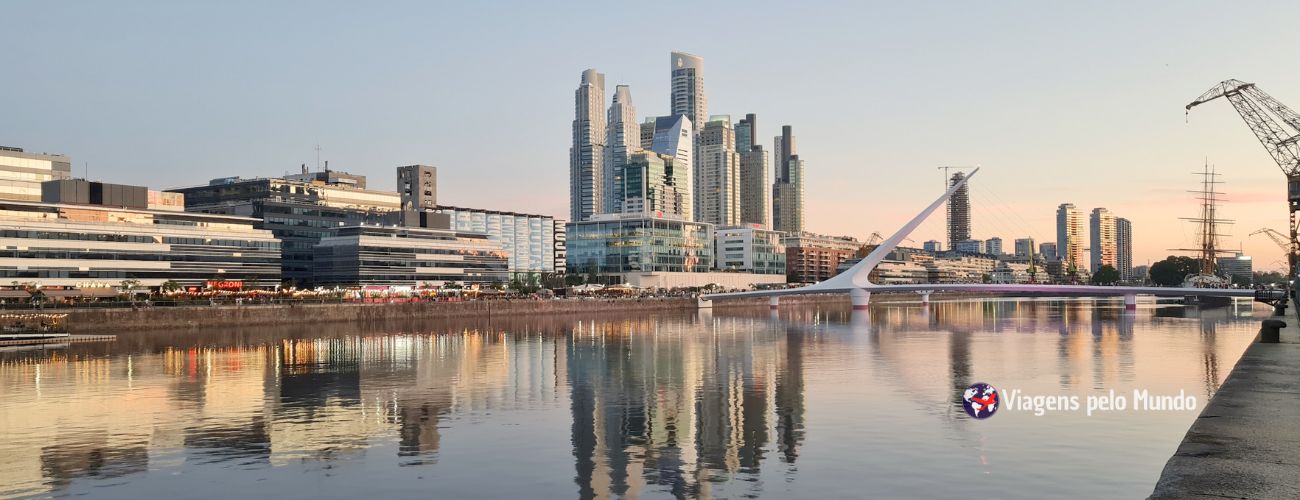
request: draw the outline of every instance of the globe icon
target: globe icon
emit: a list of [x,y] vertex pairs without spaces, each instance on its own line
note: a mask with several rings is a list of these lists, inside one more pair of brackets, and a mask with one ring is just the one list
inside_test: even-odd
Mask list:
[[970,417],[981,420],[989,417],[996,413],[999,406],[999,395],[997,389],[990,385],[982,382],[973,384],[963,392],[963,407],[965,411]]

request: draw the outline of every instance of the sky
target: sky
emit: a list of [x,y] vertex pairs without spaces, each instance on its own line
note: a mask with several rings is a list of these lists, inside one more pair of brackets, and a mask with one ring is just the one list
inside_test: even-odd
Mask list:
[[[876,230],[888,236],[942,191],[941,166],[982,166],[972,183],[973,237],[1055,239],[1055,207],[1069,201],[1086,211],[1102,206],[1133,222],[1135,264],[1149,263],[1195,243],[1195,226],[1178,218],[1197,214],[1195,173],[1208,161],[1223,175],[1221,216],[1234,220],[1220,246],[1245,249],[1259,268],[1282,268],[1283,252],[1255,229],[1286,230],[1285,178],[1227,101],[1219,100],[1184,113],[1183,106],[1223,79],[1241,78],[1300,110],[1300,34],[1293,29],[1300,3],[1156,2],[925,2],[326,2],[252,1],[60,2],[9,0],[1,3],[0,144],[71,156],[77,177],[162,188],[201,184],[216,176],[279,176],[322,158],[334,169],[367,175],[372,188],[393,189],[395,166],[422,163],[439,167],[439,203],[568,217],[568,162],[575,89],[584,68],[605,72],[608,95],[616,84],[629,84],[639,117],[668,114],[671,50],[702,55],[709,114],[756,115],[768,150],[781,125],[792,125],[806,170],[806,226],[810,231],[866,237]],[[913,240],[944,239],[943,217],[938,214],[912,235]]]

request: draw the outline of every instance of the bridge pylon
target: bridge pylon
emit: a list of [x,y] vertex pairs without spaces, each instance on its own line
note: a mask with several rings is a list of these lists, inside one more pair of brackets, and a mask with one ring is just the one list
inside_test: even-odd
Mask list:
[[854,310],[864,310],[868,309],[870,300],[871,293],[864,289],[858,288],[849,289],[852,306]]
[[921,296],[921,304],[924,306],[928,306],[930,303],[930,296],[933,290],[921,290],[915,292]]

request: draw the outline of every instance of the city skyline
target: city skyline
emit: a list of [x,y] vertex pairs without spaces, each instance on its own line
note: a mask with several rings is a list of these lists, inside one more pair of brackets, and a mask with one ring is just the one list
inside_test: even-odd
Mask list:
[[[1174,222],[1195,209],[1186,172],[1208,159],[1226,175],[1224,212],[1239,223],[1224,245],[1255,256],[1260,269],[1276,268],[1282,253],[1267,239],[1245,236],[1258,227],[1285,228],[1284,187],[1278,171],[1227,103],[1209,104],[1185,121],[1179,109],[1207,87],[1229,77],[1253,81],[1293,107],[1300,101],[1300,73],[1275,63],[1300,50],[1281,35],[1281,18],[1230,23],[1244,15],[1205,4],[1136,7],[1123,19],[1115,19],[1101,6],[1024,11],[956,5],[933,13],[893,6],[872,9],[867,31],[839,15],[772,16],[772,6],[742,12],[718,6],[704,7],[698,16],[774,27],[777,19],[801,35],[742,48],[681,29],[662,43],[607,48],[566,33],[539,35],[553,14],[541,6],[520,5],[501,23],[471,37],[484,44],[456,43],[466,29],[450,25],[444,34],[407,28],[429,7],[409,4],[410,16],[330,4],[308,13],[282,6],[260,6],[255,20],[233,7],[50,5],[32,3],[6,7],[5,12],[32,20],[0,35],[14,47],[36,38],[36,26],[58,24],[68,35],[44,40],[40,51],[20,51],[13,62],[25,77],[0,84],[13,101],[11,119],[0,124],[0,144],[70,156],[75,176],[116,182],[143,183],[159,189],[201,184],[215,174],[275,176],[315,162],[317,143],[333,167],[383,180],[394,165],[434,164],[449,185],[480,186],[446,193],[448,203],[563,216],[568,213],[561,170],[567,155],[574,75],[590,66],[612,76],[605,90],[630,84],[641,117],[667,114],[669,78],[662,66],[663,53],[681,49],[709,60],[708,112],[767,117],[758,137],[771,137],[779,124],[795,123],[814,166],[806,178],[806,225],[811,232],[860,236],[898,226],[917,201],[938,191],[937,165],[985,164],[984,179],[971,188],[976,237],[1052,239],[1054,207],[1065,200],[1122,213],[1136,225],[1133,265],[1150,263],[1191,242],[1190,230]],[[507,149],[483,144],[490,124],[505,114],[534,125],[534,132]],[[998,213],[981,206],[981,193],[994,195],[1025,219],[1023,232],[991,225]],[[1053,23],[1089,28],[1054,37],[1048,48],[1015,45]],[[920,41],[921,61],[888,53],[901,32]],[[602,37],[667,18],[657,13],[632,23],[595,23]],[[753,53],[798,61],[797,70],[778,75]],[[471,20],[491,15],[477,7],[455,6],[444,14]],[[943,222],[930,221],[917,231],[918,241],[942,237]],[[1193,49],[1209,31],[1226,41],[1209,50]],[[958,38],[965,40],[956,51],[929,50]],[[865,85],[820,85],[815,82],[859,81],[870,73]],[[1005,33],[996,37],[969,37],[979,18],[978,31]],[[1267,56],[1245,50],[1259,45],[1276,48]],[[489,187],[484,182],[499,178],[518,181]],[[1178,26],[1157,21],[1177,13]],[[956,73],[973,75],[969,82],[949,78]],[[627,15],[615,8],[596,17]],[[1095,73],[1093,62],[1115,69]],[[1025,22],[1026,15],[1052,22]]]

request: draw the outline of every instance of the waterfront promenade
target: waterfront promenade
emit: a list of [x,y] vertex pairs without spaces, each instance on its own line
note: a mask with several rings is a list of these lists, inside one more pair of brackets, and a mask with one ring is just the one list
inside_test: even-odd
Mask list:
[[1253,499],[1300,498],[1300,326],[1296,313],[1300,311],[1293,302],[1291,310],[1283,319],[1288,325],[1281,330],[1280,343],[1252,343],[1246,350],[1231,373],[1188,431],[1182,443],[1164,469],[1150,499],[1194,498],[1248,498]]

